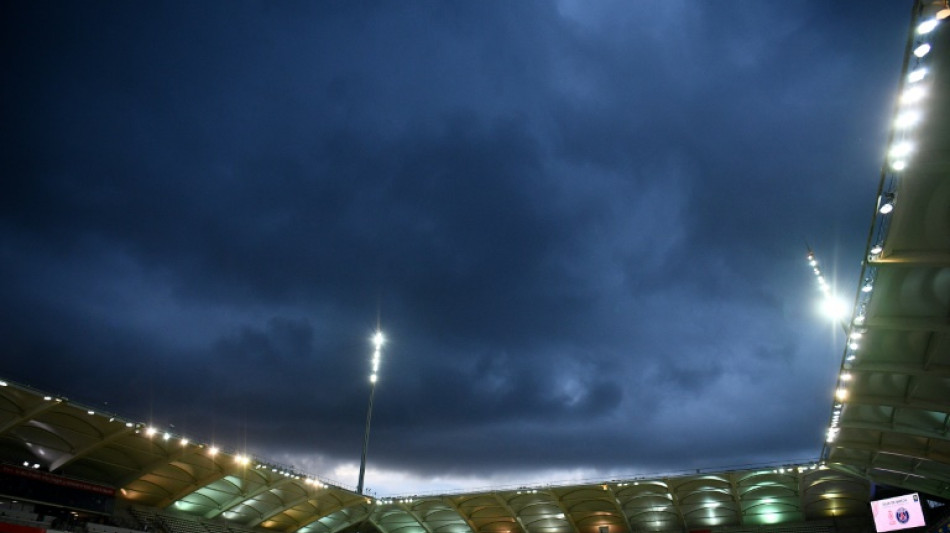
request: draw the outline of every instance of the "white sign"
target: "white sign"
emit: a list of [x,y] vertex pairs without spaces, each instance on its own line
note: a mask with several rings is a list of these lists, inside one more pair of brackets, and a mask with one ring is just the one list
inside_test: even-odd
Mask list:
[[905,495],[871,502],[871,509],[876,529],[878,533],[915,527],[925,526],[924,518],[918,494],[913,493]]

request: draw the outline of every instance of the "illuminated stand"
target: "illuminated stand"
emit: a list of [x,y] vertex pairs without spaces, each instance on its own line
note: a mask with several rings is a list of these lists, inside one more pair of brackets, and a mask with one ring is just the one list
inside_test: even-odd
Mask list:
[[381,347],[384,341],[384,336],[378,329],[373,338],[373,343],[375,348],[372,363],[372,371],[370,377],[371,388],[368,407],[364,437],[357,490],[357,494],[363,494],[365,471],[372,413],[374,397],[381,355]]

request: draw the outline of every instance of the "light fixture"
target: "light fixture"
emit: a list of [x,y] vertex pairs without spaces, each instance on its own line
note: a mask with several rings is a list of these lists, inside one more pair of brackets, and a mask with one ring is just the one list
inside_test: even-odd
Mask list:
[[861,290],[862,292],[867,293],[871,292],[873,290],[873,286],[871,282],[869,280],[862,286]]
[[920,119],[920,113],[914,110],[908,110],[903,112],[895,119],[895,127],[902,129],[908,128],[916,124]]
[[928,43],[924,43],[913,49],[913,53],[916,57],[921,58],[928,54],[931,49],[931,45]]
[[905,90],[900,98],[900,102],[905,105],[915,104],[916,103],[923,99],[926,94],[925,88],[919,85],[915,85]]
[[836,321],[841,319],[847,315],[848,307],[846,302],[842,299],[827,295],[823,303],[823,308],[825,315]]
[[936,13],[935,18],[939,21],[947,18],[950,17],[950,7],[945,7],[945,8],[941,10]]
[[935,18],[925,21],[918,25],[916,30],[918,34],[927,34],[934,30],[940,21]]
[[375,389],[378,378],[378,373],[381,356],[381,348],[385,340],[384,336],[377,324],[377,329],[372,338],[372,342],[374,346],[374,351],[372,361],[372,371],[370,377],[371,385],[367,413],[362,452],[357,486],[356,490],[357,494],[363,494],[366,465],[372,413],[375,393]]
[[915,83],[923,80],[927,73],[927,68],[918,68],[908,74],[908,82]]
[[901,158],[906,156],[910,154],[913,148],[912,143],[905,141],[897,144],[892,147],[889,154],[892,158]]
[[881,197],[879,212],[886,215],[893,211],[894,207],[895,197],[895,193],[884,193]]
[[879,244],[875,244],[870,250],[870,253],[874,255],[878,255],[882,253],[883,251],[883,246],[881,243],[877,243]]

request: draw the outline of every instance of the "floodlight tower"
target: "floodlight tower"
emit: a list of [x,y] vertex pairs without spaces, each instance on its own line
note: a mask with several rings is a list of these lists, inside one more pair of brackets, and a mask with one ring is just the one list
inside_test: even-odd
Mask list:
[[357,491],[358,494],[363,494],[365,470],[367,454],[374,397],[381,355],[381,350],[384,340],[382,332],[378,328],[372,339],[375,348],[372,363],[372,369],[370,377],[371,389],[369,399],[364,436]]

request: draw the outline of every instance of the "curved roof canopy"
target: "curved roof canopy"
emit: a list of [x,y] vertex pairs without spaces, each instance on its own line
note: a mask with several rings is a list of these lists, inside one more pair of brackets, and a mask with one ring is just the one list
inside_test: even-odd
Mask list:
[[369,524],[383,533],[611,533],[734,525],[767,525],[866,515],[870,489],[868,481],[815,464],[785,465],[780,467],[610,481],[594,484],[534,487],[471,493],[383,499],[364,496],[346,488],[275,465],[157,431],[142,424],[99,413],[75,403],[7,382],[0,390],[0,455],[5,461],[115,488],[118,497],[143,508],[164,510],[210,522],[220,518],[239,528],[308,533],[334,533]]
[[[950,121],[946,120],[950,114],[950,17],[931,27],[941,10],[947,13],[945,2],[917,2],[908,43],[893,133],[883,170],[867,245],[867,254],[848,334],[824,456],[830,466],[876,482],[950,498]],[[893,210],[880,209],[891,201]]]

